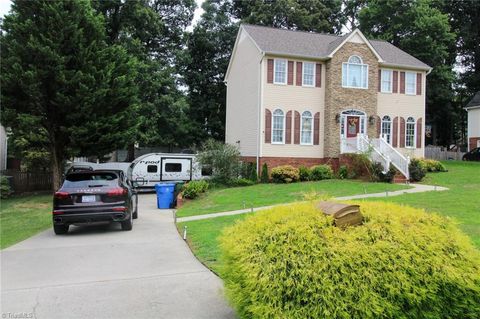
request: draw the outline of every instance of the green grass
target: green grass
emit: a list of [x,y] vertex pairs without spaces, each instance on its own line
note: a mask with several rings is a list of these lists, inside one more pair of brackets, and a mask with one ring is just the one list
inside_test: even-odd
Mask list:
[[322,195],[331,196],[345,196],[358,194],[391,191],[407,188],[405,185],[400,185],[380,183],[371,183],[348,180],[323,180],[325,181],[296,183],[288,184],[258,184],[253,186],[232,188],[214,189],[209,191],[197,199],[191,201],[187,201],[184,206],[177,211],[177,216],[181,217],[236,210],[245,208],[266,206],[275,204],[292,202],[303,199],[305,193],[315,192]]
[[52,226],[51,218],[52,200],[52,195],[28,195],[1,200],[0,217],[0,228],[1,232],[0,248],[2,249],[10,246],[18,242],[28,238]]
[[[444,162],[450,172],[444,173],[429,173],[422,183],[449,187],[449,191],[409,194],[393,197],[373,199],[368,200],[388,201],[420,208],[424,208],[427,212],[434,212],[454,218],[465,233],[469,235],[475,245],[480,248],[480,163],[451,161]],[[182,230],[185,225],[189,228],[187,238],[194,253],[201,262],[217,273],[221,274],[221,265],[218,259],[220,253],[217,240],[223,229],[245,218],[247,214],[241,215],[228,216],[202,220],[178,223],[178,228]],[[281,197],[276,199],[276,203],[291,201]],[[290,185],[260,185],[263,186],[278,186],[289,187],[303,184]],[[281,196],[285,196],[284,192],[274,192]],[[369,184],[375,187],[377,184]],[[338,184],[343,185],[343,181]],[[279,196],[273,194],[269,196]]]

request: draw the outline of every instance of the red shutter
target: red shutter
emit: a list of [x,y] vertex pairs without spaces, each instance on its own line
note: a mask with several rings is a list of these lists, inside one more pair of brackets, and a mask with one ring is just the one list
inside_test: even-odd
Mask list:
[[398,71],[393,71],[393,93],[398,93]]
[[302,62],[297,62],[296,65],[296,84],[297,86],[301,86],[302,84],[302,70],[303,66]]
[[300,113],[297,111],[295,111],[294,124],[294,144],[300,144]]
[[377,133],[377,137],[380,137],[381,133],[381,120],[379,116],[376,116],[376,125]]
[[270,110],[266,109],[265,110],[265,143],[271,143],[271,136],[272,130],[271,126],[272,122],[272,114]]
[[395,117],[393,120],[393,130],[392,145],[393,147],[397,147],[398,143],[398,117]]
[[286,115],[286,132],[285,143],[287,144],[291,144],[292,125],[292,111],[288,111]]
[[322,65],[319,63],[317,63],[316,66],[315,79],[316,83],[315,86],[317,87],[321,87],[321,77]]
[[313,140],[313,144],[315,145],[319,145],[320,124],[320,114],[318,111],[314,116],[314,129],[313,134],[314,132]]
[[267,82],[269,83],[273,83],[273,79],[274,65],[274,60],[272,59],[268,59],[267,76]]
[[417,95],[421,95],[422,93],[422,75],[421,73],[417,73],[416,89],[416,93]]
[[405,124],[405,120],[402,116],[400,119],[400,146],[401,148],[405,147],[405,128],[406,130]]
[[378,72],[378,92],[381,92],[381,69],[379,69]]
[[422,129],[422,118],[419,118],[417,121],[416,143],[416,147],[419,148],[421,148],[422,144],[422,138],[423,134]]
[[292,61],[288,61],[288,85],[293,85],[294,71],[294,62]]
[[405,72],[400,72],[400,92],[401,94],[405,94]]

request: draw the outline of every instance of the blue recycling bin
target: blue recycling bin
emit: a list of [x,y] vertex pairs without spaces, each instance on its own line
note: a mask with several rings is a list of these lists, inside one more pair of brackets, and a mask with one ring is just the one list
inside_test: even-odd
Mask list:
[[157,208],[160,209],[167,209],[171,207],[174,201],[175,184],[165,183],[158,183],[160,184],[155,184],[155,188],[157,197]]

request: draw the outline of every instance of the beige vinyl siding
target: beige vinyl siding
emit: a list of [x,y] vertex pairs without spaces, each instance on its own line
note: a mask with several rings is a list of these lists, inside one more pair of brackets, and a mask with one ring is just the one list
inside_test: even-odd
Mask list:
[[227,89],[226,124],[226,143],[237,145],[237,141],[240,141],[239,145],[242,156],[256,156],[258,144],[258,113],[260,88],[259,71],[261,59],[262,55],[246,32],[242,30],[237,43],[237,47],[233,57],[228,78]]
[[[377,112],[380,119],[387,115],[391,116],[392,121],[396,116],[403,117],[406,121],[408,117],[413,117],[417,121],[421,116],[422,120],[422,147],[413,149],[411,148],[399,148],[398,150],[405,155],[412,157],[424,157],[425,112],[425,90],[426,76],[425,72],[422,72],[422,95],[411,95],[396,93],[377,93]],[[392,69],[399,72],[398,81],[400,82],[400,72],[413,72],[417,73],[420,71]],[[399,139],[399,146],[400,144],[400,121],[399,123],[398,132],[397,132]],[[393,129],[393,123],[392,125],[392,131]],[[400,88],[400,83],[398,84]]]
[[468,137],[480,137],[480,108],[474,108],[476,109],[472,109],[468,110]]
[[[325,65],[322,63],[321,87],[305,87],[296,85],[296,72],[297,62],[308,62],[321,63],[321,62],[312,60],[295,59],[284,57],[265,56],[262,63],[263,75],[263,85],[261,131],[261,157],[290,157],[313,158],[323,158],[324,112],[325,90]],[[265,143],[265,107],[273,112],[277,108],[282,109],[285,115],[288,111],[292,110],[292,131],[291,144],[275,144]],[[318,111],[320,114],[320,131],[319,145],[306,145],[294,144],[294,111],[301,113],[307,110],[311,112],[313,117]],[[294,74],[293,85],[279,85],[267,83],[267,59],[283,58],[289,61],[294,61]]]

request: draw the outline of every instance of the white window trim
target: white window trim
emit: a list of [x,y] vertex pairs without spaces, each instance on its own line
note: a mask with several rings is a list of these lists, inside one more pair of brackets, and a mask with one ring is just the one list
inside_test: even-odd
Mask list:
[[407,130],[407,126],[408,124],[412,124],[408,122],[408,117],[407,120],[405,122],[405,148],[410,149],[415,149],[416,147],[417,132],[417,128],[416,121],[414,117],[410,117],[414,119],[413,124],[414,130],[413,139],[413,146],[407,146],[407,135],[408,137]]
[[[275,144],[280,145],[285,144],[286,130],[286,113],[280,108],[275,108],[272,113],[271,128],[272,132],[271,133],[271,144]],[[274,142],[273,139],[274,133],[273,135],[274,127],[274,119],[275,115],[274,114],[276,110],[278,110],[282,111],[283,115],[283,129],[282,142]]]
[[[393,70],[391,69],[381,69],[381,76],[380,83],[381,93],[393,93]],[[390,72],[390,91],[384,91],[383,88],[383,71],[387,71]]]
[[[288,63],[287,59],[274,59],[273,79],[273,83],[279,85],[286,85],[288,80]],[[285,61],[285,81],[283,82],[277,82],[275,79],[277,61]]]
[[[314,62],[303,62],[302,65],[302,86],[305,87],[315,87],[316,75],[316,66]],[[312,85],[309,85],[304,83],[305,65],[306,63],[313,64],[313,74]]]
[[[416,74],[415,72],[405,72],[405,94],[408,95],[413,95],[411,96],[417,95],[416,92],[417,81]],[[407,90],[408,86],[407,85],[407,74],[413,74],[414,82],[414,86],[413,93],[408,93]]]
[[[313,145],[314,124],[314,115],[311,111],[307,110],[306,110],[302,112],[300,118],[300,145],[309,145],[309,146]],[[310,142],[308,143],[302,143],[303,125],[304,120],[303,113],[307,111],[310,112],[311,116],[312,124],[310,138]]]
[[[369,66],[368,64],[364,64],[362,59],[362,64],[357,64],[355,65],[366,66],[366,74],[367,72],[366,81],[366,87],[357,87],[345,85],[343,83],[343,65],[346,65],[347,77],[347,83],[348,85],[348,81],[349,67],[350,63],[346,62],[343,62],[342,65],[342,78],[341,80],[343,89],[344,88],[348,88],[359,89],[368,90],[369,84],[369,75],[368,77],[369,71]],[[363,78],[362,76],[363,74],[361,73],[361,78]],[[362,70],[361,72],[363,72],[363,68],[360,69]]]

